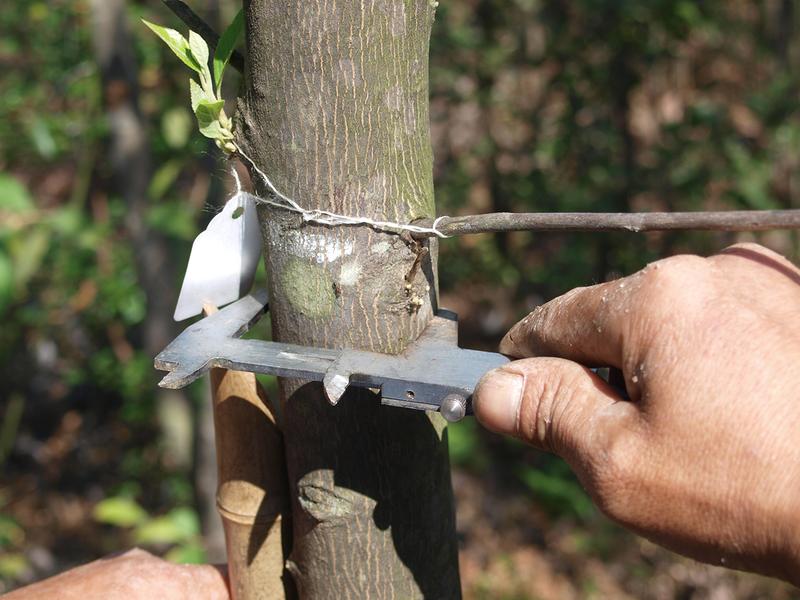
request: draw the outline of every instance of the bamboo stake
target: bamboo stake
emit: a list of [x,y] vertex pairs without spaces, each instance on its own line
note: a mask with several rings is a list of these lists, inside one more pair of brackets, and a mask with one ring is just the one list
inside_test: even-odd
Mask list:
[[[274,413],[266,394],[253,373],[214,368],[210,373],[214,415],[218,470],[217,508],[222,519],[225,532],[231,596],[235,600],[282,600],[293,597],[289,578],[284,579],[285,565],[291,538],[289,496],[282,435],[277,425]],[[216,311],[215,307],[205,307],[206,315]]]
[[[610,213],[497,213],[439,218],[436,222],[437,230],[447,236],[455,236],[493,232],[528,231],[567,231],[571,232],[612,231],[642,232],[676,230],[739,231],[757,231],[783,229],[800,229],[800,209],[786,210],[696,212]],[[412,224],[424,227],[433,227],[434,219],[419,219]],[[414,238],[432,237],[433,233],[413,233]]]

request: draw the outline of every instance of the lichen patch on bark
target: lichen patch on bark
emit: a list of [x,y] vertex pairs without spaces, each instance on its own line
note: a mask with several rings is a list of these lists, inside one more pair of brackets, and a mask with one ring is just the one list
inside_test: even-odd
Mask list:
[[370,247],[370,253],[382,254],[388,251],[392,248],[391,244],[387,241],[384,240],[374,244]]
[[332,313],[335,303],[334,283],[328,272],[324,268],[296,259],[290,259],[282,276],[282,288],[291,306],[300,313],[312,318],[326,318]]
[[354,286],[358,283],[361,273],[361,267],[357,260],[352,260],[342,264],[339,281],[340,285],[349,287]]

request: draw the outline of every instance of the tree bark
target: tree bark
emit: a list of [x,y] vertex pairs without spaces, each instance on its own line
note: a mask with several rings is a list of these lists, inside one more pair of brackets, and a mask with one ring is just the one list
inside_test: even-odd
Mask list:
[[[428,0],[305,0],[245,0],[247,39],[246,89],[237,125],[241,147],[282,191],[305,207],[406,223],[433,215],[432,160],[428,115],[428,43],[436,3]],[[283,379],[280,383],[284,433],[293,506],[293,547],[287,564],[302,598],[453,598],[460,597],[454,517],[445,425],[439,415],[381,406],[375,394],[351,389],[334,408],[327,403],[318,384]],[[276,340],[334,348],[346,347],[397,353],[421,333],[436,308],[435,241],[420,269],[415,269],[415,242],[364,227],[330,227],[306,225],[297,215],[262,207],[261,214],[271,295],[272,334]]]

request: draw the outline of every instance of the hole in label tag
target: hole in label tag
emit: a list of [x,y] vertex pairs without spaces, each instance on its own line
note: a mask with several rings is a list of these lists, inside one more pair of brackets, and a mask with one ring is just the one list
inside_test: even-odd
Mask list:
[[407,390],[405,395],[408,400],[412,400],[412,402],[415,398],[415,394],[414,391],[410,390]]
[[205,230],[199,233],[193,244],[174,315],[176,322],[201,313],[204,302],[220,307],[240,298],[252,285],[261,253],[261,234],[254,202],[245,193],[237,193],[226,202],[221,212],[214,216]]

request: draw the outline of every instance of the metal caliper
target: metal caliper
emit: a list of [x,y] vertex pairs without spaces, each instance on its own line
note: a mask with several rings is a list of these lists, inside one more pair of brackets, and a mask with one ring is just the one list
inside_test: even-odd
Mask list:
[[155,358],[155,368],[170,372],[158,383],[161,387],[173,389],[181,388],[196,380],[211,368],[215,367],[322,382],[329,401],[335,405],[349,386],[378,389],[383,404],[413,409],[438,411],[449,421],[454,422],[471,413],[471,396],[480,377],[488,371],[510,361],[502,354],[459,348],[457,341],[457,316],[450,311],[439,310],[419,338],[410,344],[402,354],[394,355],[348,349],[336,350],[276,342],[241,338],[268,309],[268,294],[262,288],[188,327]]

